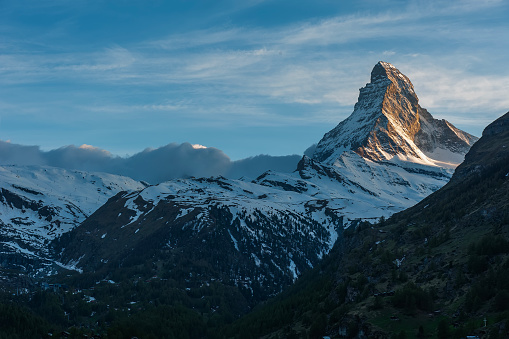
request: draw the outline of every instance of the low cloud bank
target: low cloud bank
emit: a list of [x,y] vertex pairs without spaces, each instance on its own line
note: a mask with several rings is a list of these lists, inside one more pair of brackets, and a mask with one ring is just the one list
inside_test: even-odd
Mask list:
[[79,147],[71,145],[48,151],[43,151],[37,146],[26,146],[0,141],[0,165],[40,165],[95,172],[104,172],[121,175],[128,176],[136,180],[143,180],[151,184],[155,184],[176,178],[222,176],[236,179],[242,177],[255,178],[269,169],[281,172],[291,172],[295,170],[301,157],[297,155],[283,156],[277,156],[261,155],[236,161],[232,161],[223,151],[212,147],[197,147],[187,143],[178,144],[173,143],[154,149],[146,149],[132,156],[125,158],[113,155],[107,151],[93,146],[83,145]]

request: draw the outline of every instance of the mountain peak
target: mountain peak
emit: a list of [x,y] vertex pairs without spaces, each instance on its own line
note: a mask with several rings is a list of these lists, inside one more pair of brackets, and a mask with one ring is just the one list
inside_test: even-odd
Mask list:
[[409,78],[399,71],[396,67],[389,63],[383,61],[379,61],[374,67],[371,73],[371,83],[376,83],[382,81],[389,81],[396,86],[413,102],[417,103],[418,99],[414,91],[414,87]]
[[409,79],[403,74],[393,65],[387,62],[379,61],[373,68],[371,72],[371,83],[378,81],[380,79],[387,79],[393,81],[398,78],[402,78],[411,83]]
[[449,167],[454,167],[462,161],[464,155],[477,138],[456,128],[445,120],[434,119],[427,111],[419,106],[418,99],[411,80],[390,63],[380,61],[374,67],[371,73],[371,81],[364,87],[360,89],[359,97],[352,114],[324,136],[317,146],[313,158],[332,166],[345,151],[352,151],[367,159],[375,161],[386,161],[396,157],[417,162],[422,162],[433,165],[438,161],[440,166],[445,165]]

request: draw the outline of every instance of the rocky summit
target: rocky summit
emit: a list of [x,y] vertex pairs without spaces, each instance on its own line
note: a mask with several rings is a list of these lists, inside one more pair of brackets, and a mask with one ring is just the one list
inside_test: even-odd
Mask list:
[[412,161],[443,166],[451,165],[456,166],[462,161],[464,155],[477,138],[465,132],[459,130],[445,120],[434,119],[427,111],[420,106],[413,85],[409,79],[390,63],[381,61],[376,64],[371,73],[371,81],[364,87],[360,89],[359,97],[352,114],[324,136],[317,146],[313,158],[320,162],[332,165],[342,156],[344,152],[352,151],[366,159],[374,161],[387,161],[396,157]]

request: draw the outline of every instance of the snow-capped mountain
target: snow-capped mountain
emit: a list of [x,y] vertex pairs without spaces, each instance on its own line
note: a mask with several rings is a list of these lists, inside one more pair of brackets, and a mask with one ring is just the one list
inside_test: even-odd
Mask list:
[[253,181],[261,185],[281,190],[292,190],[296,188],[307,195],[309,201],[319,200],[326,201],[323,205],[334,211],[343,221],[343,227],[348,227],[360,220],[375,221],[382,217],[388,217],[393,214],[413,205],[448,182],[452,170],[439,167],[413,163],[409,164],[403,161],[395,162],[374,162],[359,156],[353,152],[346,152],[336,161],[334,166],[329,166],[305,156],[299,163],[297,171],[290,174],[268,172]]
[[388,161],[400,159],[409,162],[421,163],[425,165],[454,168],[459,164],[470,147],[478,138],[459,130],[445,120],[434,119],[429,113],[418,104],[418,99],[410,80],[391,64],[384,62],[378,62],[371,72],[371,81],[365,87],[360,89],[359,99],[355,106],[352,114],[324,136],[317,146],[312,158],[328,165],[335,165],[344,154],[353,152],[367,160],[376,161]]
[[[296,190],[284,191],[255,183],[219,178],[176,180],[149,187],[140,192],[123,193],[110,200],[79,227],[58,241],[59,260],[78,269],[107,273],[119,267],[128,267],[141,264],[147,261],[162,263],[172,271],[183,270],[189,284],[205,284],[216,278],[245,289],[258,298],[279,292],[305,270],[315,265],[332,247],[342,226],[341,218],[327,207],[327,202],[312,198],[304,192]],[[178,264],[187,259],[187,265]]]
[[17,265],[24,266],[20,261],[32,258],[48,259],[48,245],[50,241],[75,228],[111,197],[120,191],[133,190],[139,190],[145,187],[141,183],[125,177],[103,173],[89,173],[81,171],[71,171],[53,167],[33,166],[0,166],[0,254],[2,267],[10,267],[14,262],[12,258],[17,258]]
[[299,164],[297,171],[291,174],[269,173],[256,180],[259,184],[280,188],[300,186],[301,191],[314,192],[312,196],[330,201],[329,206],[338,212],[343,218],[346,227],[359,218],[370,220],[388,216],[411,206],[446,184],[449,180],[455,168],[463,159],[470,147],[478,138],[456,128],[445,120],[434,119],[426,110],[420,107],[411,81],[391,64],[381,61],[375,65],[371,73],[371,82],[361,89],[359,97],[352,114],[324,136],[317,145],[312,158],[304,157]]
[[[362,227],[356,232],[345,232],[344,238],[315,272],[325,273],[311,275],[273,302],[263,306],[244,320],[237,323],[226,337],[236,334],[261,338],[272,338],[282,334],[281,328],[299,328],[301,337],[313,331],[314,325],[309,319],[316,319],[321,316],[329,320],[317,337],[337,338],[339,333],[348,333],[351,338],[395,338],[401,328],[388,319],[390,313],[393,319],[406,319],[402,322],[419,320],[428,333],[411,337],[431,337],[438,332],[436,316],[424,316],[441,305],[441,317],[454,323],[461,313],[457,332],[470,333],[476,338],[481,333],[493,333],[497,336],[509,338],[509,330],[496,321],[486,324],[478,320],[488,312],[493,319],[502,319],[508,303],[499,296],[509,293],[508,277],[509,195],[509,111],[486,127],[480,139],[472,147],[456,170],[449,183],[414,206],[373,227]],[[267,316],[294,304],[295,300],[302,300],[292,317],[281,317],[278,326],[266,326]],[[332,299],[335,305],[327,311],[314,305],[328,304]],[[473,324],[477,322],[478,329],[471,326],[468,330],[460,324]],[[332,284],[323,284],[324,277],[331,277]],[[309,300],[310,290],[319,298]],[[339,317],[337,309],[348,309]],[[454,337],[452,331],[442,337]],[[370,292],[365,294],[367,285]]]
[[140,192],[122,193],[111,199],[79,227],[61,237],[55,244],[59,260],[78,269],[94,271],[106,276],[119,267],[127,268],[150,262],[156,267],[166,267],[172,276],[183,276],[187,284],[205,284],[214,279],[238,286],[256,299],[279,292],[283,286],[314,265],[330,250],[344,227],[348,227],[360,219],[375,220],[410,207],[447,183],[454,169],[476,138],[457,129],[448,122],[436,120],[419,105],[410,80],[390,64],[379,62],[373,70],[370,83],[360,90],[359,100],[352,115],[323,137],[312,158],[304,156],[294,173],[267,172],[251,182],[219,178],[175,180],[146,188]]

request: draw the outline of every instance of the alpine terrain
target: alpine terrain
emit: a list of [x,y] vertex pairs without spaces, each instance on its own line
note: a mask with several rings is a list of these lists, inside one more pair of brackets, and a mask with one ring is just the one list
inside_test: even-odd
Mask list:
[[[107,329],[113,337],[142,336],[148,322],[160,319],[162,312],[173,314],[171,325],[158,327],[156,337],[212,336],[221,325],[248,311],[259,302],[278,294],[305,272],[317,266],[337,243],[343,244],[343,229],[352,230],[366,223],[370,225],[414,205],[446,184],[457,166],[477,138],[457,129],[445,120],[436,120],[420,106],[411,81],[389,63],[380,62],[372,69],[370,82],[362,89],[352,114],[320,140],[312,157],[304,156],[293,173],[265,172],[253,181],[243,178],[236,180],[221,177],[178,179],[147,187],[124,178],[51,169],[25,169],[24,180],[15,181],[12,173],[2,181],[3,187],[17,197],[3,200],[10,214],[2,212],[1,219],[8,227],[4,257],[18,251],[28,259],[42,254],[60,267],[61,276],[48,276],[49,281],[63,282],[85,291],[59,306],[73,318],[51,320],[61,325],[80,322],[103,334]],[[19,266],[31,277],[49,273],[30,261]],[[46,179],[45,171],[59,174]],[[52,211],[48,218],[44,205]]]
[[509,233],[509,112],[485,128],[481,139],[473,145],[462,164],[458,166],[449,183],[414,206],[376,224],[362,223],[356,228],[346,230],[329,255],[313,270],[285,293],[258,311],[247,316],[226,332],[225,337],[257,338],[263,336],[270,338],[282,337],[381,338],[509,338]]
[[137,191],[119,193],[93,214],[79,227],[61,237],[56,243],[55,251],[58,261],[107,278],[118,268],[134,267],[150,261],[154,264],[154,274],[172,276],[174,270],[186,278],[186,288],[198,287],[216,280],[240,289],[247,301],[260,300],[279,292],[305,271],[313,267],[329,252],[344,228],[363,220],[375,221],[413,205],[446,183],[457,165],[476,138],[457,129],[448,122],[436,120],[419,105],[410,80],[390,64],[381,62],[373,68],[370,83],[360,91],[359,99],[351,116],[326,135],[318,144],[313,158],[304,156],[293,174],[266,172],[253,181],[225,179],[221,177],[184,179],[171,181]]
[[112,196],[121,191],[143,189],[144,185],[129,178],[103,173],[90,173],[79,171],[71,171],[53,167],[35,166],[0,166],[0,173],[0,263],[2,268],[18,270],[33,275],[43,273],[57,272],[54,264],[63,265],[50,259],[48,246],[50,242],[76,227]]

